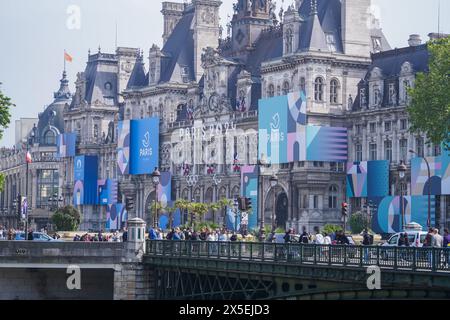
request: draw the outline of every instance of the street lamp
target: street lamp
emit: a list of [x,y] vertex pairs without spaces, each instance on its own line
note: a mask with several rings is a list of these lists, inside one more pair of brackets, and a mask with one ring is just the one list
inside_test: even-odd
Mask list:
[[[402,224],[402,229],[404,232],[405,228],[405,216],[404,207],[403,190],[402,183],[400,183],[400,204]],[[406,165],[404,164],[403,160],[401,160],[399,165],[397,168],[398,174],[399,172],[400,182],[401,182],[404,180],[407,169]]]
[[274,173],[270,178],[270,183],[272,190],[273,188],[274,195],[274,199],[272,217],[272,224],[274,230],[276,227],[275,219],[276,215],[276,198],[277,196],[275,188],[278,184],[278,178]]
[[258,169],[259,187],[258,194],[258,198],[259,196],[260,200],[259,210],[261,211],[260,226],[260,231],[264,230],[265,226],[265,213],[264,202],[263,179],[264,177],[262,173],[262,168],[266,166],[267,164],[267,159],[264,153],[261,154],[261,159],[258,159],[257,163]]
[[418,157],[424,159],[425,162],[427,166],[428,174],[428,216],[427,223],[429,229],[431,226],[431,180],[431,172],[429,163],[426,157],[421,157],[413,150],[409,150],[410,153],[414,154]]
[[153,223],[154,227],[157,227],[158,216],[158,212],[157,203],[159,202],[158,195],[158,187],[160,183],[160,180],[161,174],[156,166],[155,169],[153,173],[152,174],[152,181],[154,185],[155,189],[155,212],[154,219]]

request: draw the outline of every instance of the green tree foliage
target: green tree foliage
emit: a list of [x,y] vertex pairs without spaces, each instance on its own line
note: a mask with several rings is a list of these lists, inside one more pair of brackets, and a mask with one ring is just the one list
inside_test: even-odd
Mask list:
[[334,233],[338,231],[342,231],[343,230],[342,226],[336,225],[335,225],[328,224],[324,226],[323,231],[325,233],[330,234]]
[[352,232],[354,234],[360,234],[364,229],[369,227],[370,223],[368,215],[360,212],[359,212],[352,214],[352,215],[349,220],[349,224]]
[[411,101],[408,111],[411,119],[411,132],[426,133],[429,141],[437,145],[444,143],[447,149],[450,147],[450,43],[450,37],[443,38],[431,41],[428,45],[428,49],[430,54],[429,67],[429,72],[417,74],[414,88],[410,88],[408,91]]
[[81,216],[78,210],[72,206],[67,206],[57,210],[54,214],[52,218],[52,222],[56,227],[56,231],[77,231],[78,228],[81,222]]
[[[4,130],[9,127],[11,117],[10,110],[10,108],[15,106],[11,101],[11,99],[3,94],[0,87],[0,140],[3,136]],[[3,191],[4,185],[4,177],[1,173],[0,176],[0,192]],[[0,81],[0,85],[1,87],[1,83]]]

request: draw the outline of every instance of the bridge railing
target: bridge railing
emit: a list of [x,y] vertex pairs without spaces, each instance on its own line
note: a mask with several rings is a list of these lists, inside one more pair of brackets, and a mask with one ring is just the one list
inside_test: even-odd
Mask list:
[[157,256],[216,259],[231,260],[254,261],[299,264],[310,264],[362,267],[375,266],[392,269],[401,270],[444,272],[450,272],[450,248],[427,248],[405,247],[363,246],[322,245],[306,244],[286,244],[264,243],[234,242],[188,241],[147,240],[146,254]]

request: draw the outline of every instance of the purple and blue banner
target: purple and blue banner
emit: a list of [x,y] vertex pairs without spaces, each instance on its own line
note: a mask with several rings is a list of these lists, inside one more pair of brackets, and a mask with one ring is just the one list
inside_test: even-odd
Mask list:
[[258,227],[258,217],[259,211],[258,207],[259,203],[258,192],[258,182],[259,174],[257,166],[244,166],[241,170],[241,196],[252,199],[252,212],[249,212],[247,229],[250,230],[254,229]]
[[384,197],[389,195],[389,161],[380,160],[380,161],[351,162],[347,163],[347,197],[351,198],[368,197]]
[[258,122],[259,128],[259,147],[258,156],[260,160],[264,159],[267,163],[278,164],[288,163],[296,161],[346,162],[348,159],[348,128],[311,126],[307,124],[306,97],[305,92],[297,92],[291,93],[286,96],[280,96],[259,100]]
[[306,147],[307,161],[341,162],[346,162],[348,159],[348,132],[347,128],[311,126],[307,126],[306,135]]
[[74,157],[76,152],[76,140],[77,136],[76,133],[66,133],[58,135],[57,140],[57,157],[60,158]]
[[[414,222],[420,224],[424,229],[427,227],[428,215],[428,196],[406,196],[402,197],[396,196],[389,196],[387,197],[381,197],[369,198],[376,206],[372,221],[372,230],[377,233],[394,233],[402,231],[402,211],[405,217],[405,225]],[[431,198],[431,225],[435,225],[436,207],[436,200],[433,195]],[[403,205],[401,201],[403,198]]]
[[117,148],[118,153],[117,160],[118,170],[119,174],[124,175],[129,175],[130,149],[130,124],[131,124],[130,120],[126,120],[118,122],[118,150]]
[[73,202],[75,206],[84,205],[96,205],[98,201],[97,202],[98,193],[97,189],[98,177],[98,156],[88,156],[84,155],[82,156],[76,156],[74,162],[74,179],[75,181],[73,197]]
[[125,204],[113,204],[107,206],[107,220],[106,224],[105,229],[110,231],[119,230],[123,230],[123,228],[127,226],[128,216],[128,214],[124,205]]

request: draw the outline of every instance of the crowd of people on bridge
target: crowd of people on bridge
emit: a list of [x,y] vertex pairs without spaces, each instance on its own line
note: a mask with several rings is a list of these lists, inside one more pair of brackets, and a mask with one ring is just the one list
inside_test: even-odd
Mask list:
[[79,234],[75,235],[73,241],[78,242],[126,242],[128,237],[128,233],[126,229],[125,229],[122,234],[122,235],[117,231],[111,234],[104,234],[103,230],[95,234],[92,234],[86,233],[80,236]]

